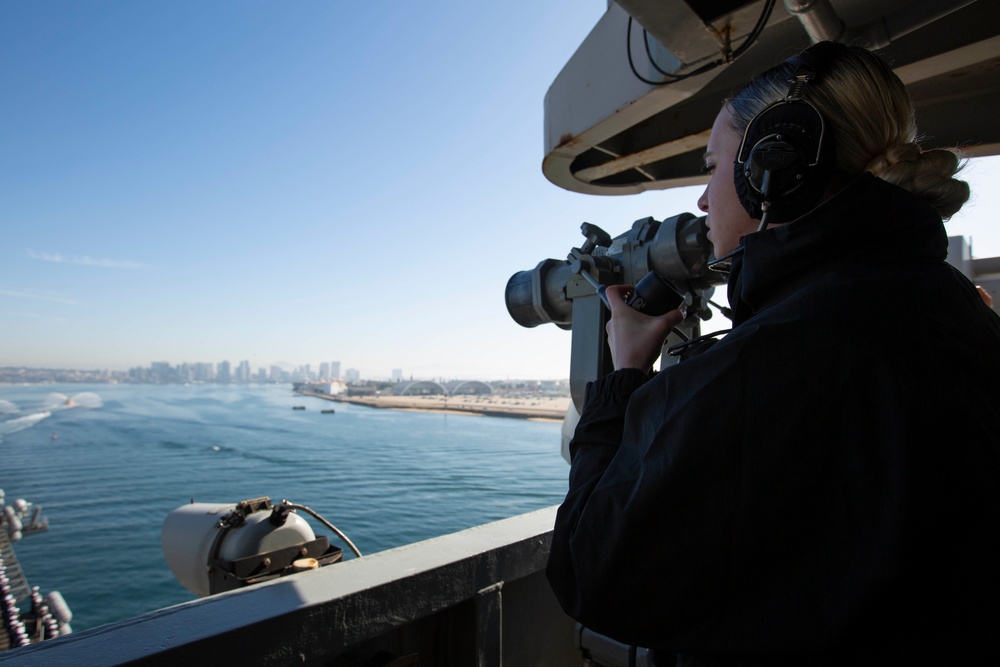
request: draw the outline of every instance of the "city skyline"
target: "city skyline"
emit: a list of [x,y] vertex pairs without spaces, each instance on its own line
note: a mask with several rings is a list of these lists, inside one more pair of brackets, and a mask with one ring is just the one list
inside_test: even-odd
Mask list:
[[[548,324],[527,330],[512,321],[504,304],[507,279],[582,244],[579,224],[590,221],[616,237],[639,219],[696,212],[701,185],[615,197],[570,193],[547,181],[542,173],[545,92],[608,7],[606,0],[503,3],[356,3],[347,7],[315,0],[292,3],[88,3],[48,0],[0,5],[0,101],[6,114],[0,137],[5,159],[0,162],[0,226],[0,367],[126,370],[156,361],[247,360],[253,367],[318,363],[333,351],[365,377],[390,377],[395,368],[415,377],[490,378],[564,377],[569,374],[571,333]],[[947,226],[949,234],[970,237],[975,257],[1000,256],[999,157],[969,162],[973,199]],[[727,328],[718,313],[704,330]],[[725,305],[724,288],[713,299]]]
[[125,383],[144,384],[264,384],[329,383],[390,385],[424,381],[440,382],[463,382],[471,380],[493,383],[552,382],[569,384],[568,376],[525,378],[460,378],[440,376],[432,377],[405,377],[401,369],[392,369],[391,377],[382,376],[366,377],[356,368],[346,368],[342,377],[333,377],[312,369],[310,364],[288,369],[275,366],[254,368],[244,361],[234,366],[223,360],[215,364],[206,362],[182,363],[174,366],[166,362],[152,362],[147,366],[118,371],[107,369],[62,369],[0,366],[0,385],[23,384]]
[[[308,363],[297,365],[287,364],[253,365],[247,360],[241,360],[235,364],[227,359],[217,362],[180,362],[150,361],[147,365],[124,368],[98,367],[84,367],[74,368],[47,366],[13,365],[0,365],[0,383],[4,382],[4,375],[22,371],[59,372],[94,374],[109,378],[119,378],[135,375],[138,370],[151,375],[181,372],[190,381],[216,382],[221,378],[235,382],[255,381],[264,376],[269,382],[310,381],[355,381],[396,382],[422,380],[449,380],[480,379],[461,374],[453,376],[418,376],[404,372],[402,368],[394,367],[387,373],[364,374],[360,369],[349,367],[340,372],[341,362]],[[537,379],[549,378],[558,376],[539,376],[531,378],[491,377],[486,380]],[[565,376],[570,374],[568,367]]]

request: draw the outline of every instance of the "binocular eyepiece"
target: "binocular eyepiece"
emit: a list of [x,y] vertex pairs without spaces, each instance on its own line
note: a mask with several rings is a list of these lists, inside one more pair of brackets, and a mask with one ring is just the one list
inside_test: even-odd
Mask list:
[[697,217],[689,213],[682,213],[660,222],[650,217],[635,221],[630,231],[613,238],[594,224],[583,223],[580,228],[587,241],[579,248],[573,248],[566,260],[544,259],[532,270],[515,273],[506,284],[505,297],[508,312],[517,324],[528,328],[551,322],[564,329],[572,329],[573,299],[597,295],[594,285],[629,284],[636,286],[627,301],[633,308],[654,315],[662,314],[687,302],[688,314],[707,319],[712,315],[703,301],[714,291],[714,285],[725,283],[725,276],[709,269],[712,258],[712,246],[708,239],[704,216]]

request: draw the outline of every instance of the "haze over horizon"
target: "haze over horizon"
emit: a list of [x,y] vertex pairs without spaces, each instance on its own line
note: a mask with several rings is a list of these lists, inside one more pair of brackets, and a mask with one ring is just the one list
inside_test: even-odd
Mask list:
[[[172,364],[248,360],[253,367],[338,361],[368,378],[387,377],[395,367],[416,378],[552,378],[569,376],[570,333],[549,325],[526,330],[511,320],[503,301],[508,277],[581,244],[580,222],[589,221],[618,236],[637,219],[697,211],[698,186],[615,198],[568,193],[541,175],[544,93],[605,10],[606,0],[500,3],[271,3],[258,0],[236,3],[41,0],[0,5],[0,98],[6,121],[0,128],[0,220],[5,231],[0,263],[0,366],[122,370],[163,360]],[[948,225],[949,234],[971,237],[975,257],[1000,256],[998,157],[972,161],[966,169],[975,197]],[[724,327],[717,314],[708,330]]]

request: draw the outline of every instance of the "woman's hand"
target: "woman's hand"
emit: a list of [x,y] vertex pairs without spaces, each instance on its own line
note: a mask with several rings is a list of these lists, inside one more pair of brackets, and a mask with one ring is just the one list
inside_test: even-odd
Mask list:
[[679,310],[670,311],[661,316],[653,317],[640,312],[627,305],[624,300],[634,286],[622,285],[607,286],[606,294],[611,310],[611,317],[606,326],[608,337],[608,343],[616,370],[627,368],[635,368],[645,371],[649,370],[661,353],[662,347],[670,331],[684,320],[684,314]]

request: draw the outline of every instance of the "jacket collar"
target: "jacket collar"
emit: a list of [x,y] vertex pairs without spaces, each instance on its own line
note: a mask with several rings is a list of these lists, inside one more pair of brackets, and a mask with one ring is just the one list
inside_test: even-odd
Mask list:
[[734,312],[734,325],[738,325],[757,312],[776,303],[805,285],[821,279],[833,269],[846,266],[879,267],[905,261],[942,262],[947,256],[947,237],[939,213],[909,192],[866,173],[855,178],[838,193],[792,223],[750,234],[740,239],[744,251],[734,258],[728,286],[730,304]]

